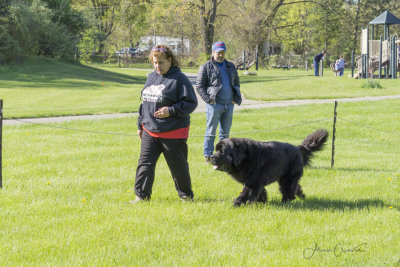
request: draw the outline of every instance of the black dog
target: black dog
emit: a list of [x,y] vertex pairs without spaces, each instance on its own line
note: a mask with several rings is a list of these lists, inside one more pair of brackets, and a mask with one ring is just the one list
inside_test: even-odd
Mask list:
[[303,167],[309,165],[315,152],[322,150],[328,137],[328,131],[321,129],[314,132],[304,139],[301,145],[295,146],[287,143],[275,142],[260,142],[249,139],[239,138],[227,138],[220,141],[216,146],[216,153],[211,157],[211,162],[215,169],[226,172],[237,181],[244,185],[242,192],[234,201],[234,206],[239,206],[244,203],[260,202],[265,203],[267,200],[267,193],[264,187],[278,180],[283,202],[291,201],[297,197],[306,198],[299,183],[300,178],[303,174]]

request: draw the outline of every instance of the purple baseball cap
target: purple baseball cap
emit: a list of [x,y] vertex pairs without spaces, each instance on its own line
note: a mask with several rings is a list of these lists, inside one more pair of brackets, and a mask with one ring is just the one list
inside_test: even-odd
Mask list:
[[220,41],[218,41],[214,43],[212,47],[212,50],[216,52],[222,51],[226,51],[226,47],[224,42]]

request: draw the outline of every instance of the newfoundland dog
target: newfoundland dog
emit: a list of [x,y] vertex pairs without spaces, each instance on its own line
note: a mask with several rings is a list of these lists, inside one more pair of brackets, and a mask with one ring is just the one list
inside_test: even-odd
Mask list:
[[264,187],[276,181],[279,183],[279,187],[282,195],[282,202],[294,200],[297,196],[301,198],[306,198],[299,183],[300,178],[303,174],[303,167],[309,165],[315,152],[322,150],[328,137],[328,131],[321,129],[315,131],[305,138],[301,145],[296,146],[286,143],[277,142],[273,141],[269,142],[262,142],[241,138],[227,138],[220,141],[216,146],[216,152],[211,158],[211,162],[215,170],[227,172],[235,180],[244,185],[243,189],[239,196],[234,200],[234,205],[237,206],[248,203],[260,202],[265,203],[267,200],[267,193]]

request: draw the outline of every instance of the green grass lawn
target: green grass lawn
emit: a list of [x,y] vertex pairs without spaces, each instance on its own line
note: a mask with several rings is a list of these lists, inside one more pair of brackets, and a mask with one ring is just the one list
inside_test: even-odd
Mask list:
[[[232,201],[239,193],[241,186],[225,174],[214,170],[203,162],[202,147],[205,121],[204,114],[193,114],[189,142],[189,158],[195,201],[191,203],[180,203],[165,160],[161,157],[158,163],[151,202],[132,206],[125,203],[132,199],[136,164],[139,156],[140,142],[136,135],[136,117],[119,119],[74,121],[55,125],[76,129],[126,134],[118,136],[70,131],[34,125],[5,126],[3,130],[3,188],[0,192],[0,266],[230,266],[398,266],[400,259],[400,208],[399,183],[400,177],[399,100],[375,102],[339,103],[334,170],[330,168],[331,158],[331,144],[317,154],[312,167],[306,169],[301,183],[307,198],[287,204],[280,204],[280,194],[276,183],[267,187],[269,198],[268,204],[233,208]],[[332,135],[332,105],[322,104],[241,111],[235,113],[232,133],[259,140],[276,140],[299,144],[303,138],[317,128],[327,128]]]
[[288,71],[272,69],[268,71],[264,70],[257,71],[258,76],[250,76],[240,75],[241,89],[246,98],[265,101],[276,100],[299,99],[324,99],[351,97],[368,96],[395,95],[400,94],[400,79],[386,79],[377,80],[382,87],[381,89],[362,88],[368,81],[364,79],[355,79],[347,76],[351,74],[351,70],[345,70],[345,76],[340,77],[334,76],[332,71],[325,69],[323,77],[315,77],[312,70],[306,72],[305,70],[293,69]]
[[74,64],[69,64],[43,58],[34,58],[21,65],[10,67],[0,67],[0,97],[4,102],[4,118],[41,117],[67,115],[113,113],[132,112],[137,111],[140,103],[140,92],[146,80],[146,76],[149,71],[133,70],[134,69],[103,68]]
[[[131,68],[118,68],[114,66],[102,65],[84,65],[61,63],[54,60],[43,58],[32,58],[23,64],[14,66],[0,66],[0,99],[4,99],[4,118],[18,118],[37,117],[90,114],[137,112],[140,102],[140,92],[145,82],[147,73],[152,70],[139,70]],[[248,76],[242,75],[243,71],[239,71],[240,75],[242,93],[246,98],[256,100],[310,99],[389,95],[400,95],[400,80],[379,80],[382,89],[361,88],[367,80],[357,80],[346,77],[335,77],[330,71],[325,71],[325,77],[312,77],[312,71],[293,69],[288,71],[274,70],[259,70],[257,76]],[[197,69],[182,69],[186,72],[197,73]]]

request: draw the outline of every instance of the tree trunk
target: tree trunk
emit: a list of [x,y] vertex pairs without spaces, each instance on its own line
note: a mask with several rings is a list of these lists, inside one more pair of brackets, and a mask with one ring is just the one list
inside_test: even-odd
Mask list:
[[206,11],[206,5],[205,0],[201,0],[200,3],[200,11],[202,22],[202,32],[204,47],[204,52],[207,54],[211,54],[212,49],[212,45],[214,37],[214,33],[215,29],[214,24],[216,16],[217,8],[217,0],[211,0],[211,5],[210,10]]
[[280,7],[282,7],[285,1],[286,0],[279,0],[274,7],[273,7],[271,12],[265,20],[264,23],[267,24],[267,25],[269,28],[271,24],[276,15],[276,14],[278,11]]
[[358,0],[357,3],[357,8],[355,21],[354,26],[355,27],[354,34],[353,49],[351,50],[356,50],[358,35],[358,28],[359,20],[360,8],[360,4],[361,0]]
[[328,29],[329,17],[328,19],[329,14],[327,11],[325,19],[324,36],[324,50],[328,50]]

